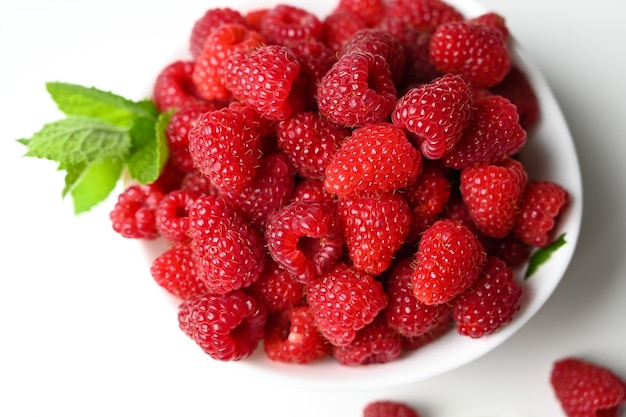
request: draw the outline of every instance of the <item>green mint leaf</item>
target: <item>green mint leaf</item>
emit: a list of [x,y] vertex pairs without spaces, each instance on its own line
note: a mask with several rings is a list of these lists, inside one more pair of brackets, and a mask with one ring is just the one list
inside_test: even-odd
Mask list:
[[22,138],[23,139],[19,139],[15,140],[19,143],[20,143],[25,146],[29,146],[28,145],[30,141],[30,139]]
[[544,248],[539,249],[533,253],[529,261],[528,267],[525,274],[524,279],[530,278],[538,269],[542,264],[549,260],[552,254],[566,243],[565,234],[561,234],[558,238],[553,241],[550,245]]
[[27,149],[26,156],[31,156],[53,160],[65,164],[72,165],[84,162],[89,162],[111,158],[122,158],[127,155],[131,147],[131,138],[128,130],[93,118],[74,116],[47,124],[27,141]]
[[171,118],[172,112],[169,112],[160,114],[155,124],[145,119],[137,119],[130,131],[132,139],[132,148],[129,156],[126,160],[131,177],[141,183],[146,184],[153,182],[158,178],[168,158],[168,147],[165,135],[165,131]]
[[66,166],[65,187],[63,191],[63,196],[70,194],[73,201],[75,214],[85,213],[108,197],[115,187],[121,175],[124,165],[123,161],[119,158],[110,158],[103,160]]
[[69,116],[86,116],[112,123],[119,126],[131,126],[137,118],[156,119],[158,113],[153,103],[147,100],[136,102],[129,100],[118,95],[91,87],[85,87],[73,84],[58,82],[48,82],[45,87],[62,112]]

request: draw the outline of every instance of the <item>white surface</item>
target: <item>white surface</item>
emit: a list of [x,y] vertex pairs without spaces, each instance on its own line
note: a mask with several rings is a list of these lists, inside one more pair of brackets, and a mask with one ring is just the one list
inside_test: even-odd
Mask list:
[[621,46],[626,37],[621,21],[626,9],[620,2],[483,0],[481,4],[505,16],[512,33],[548,79],[571,127],[583,171],[585,207],[581,237],[571,266],[550,300],[526,326],[492,352],[470,364],[428,380],[391,389],[350,392],[313,392],[269,384],[232,366],[198,356],[197,349],[179,334],[175,315],[163,307],[160,289],[154,285],[144,263],[137,261],[144,254],[136,242],[123,240],[112,232],[107,218],[112,200],[85,216],[74,217],[69,201],[60,201],[62,177],[54,172],[54,165],[20,156],[24,149],[13,139],[28,136],[59,115],[44,88],[45,81],[56,80],[92,85],[130,97],[141,98],[169,53],[176,50],[194,22],[207,8],[224,3],[181,0],[173,3],[108,1],[96,4],[76,1],[24,1],[4,6],[0,18],[0,42],[3,58],[0,68],[0,111],[3,129],[0,166],[5,190],[0,217],[3,244],[0,303],[0,416],[63,415],[67,416],[196,415],[358,416],[366,402],[381,398],[404,400],[415,406],[423,417],[563,416],[546,380],[553,360],[566,355],[579,355],[605,364],[626,378],[626,264],[624,254],[626,230],[626,198],[624,153],[626,65]]

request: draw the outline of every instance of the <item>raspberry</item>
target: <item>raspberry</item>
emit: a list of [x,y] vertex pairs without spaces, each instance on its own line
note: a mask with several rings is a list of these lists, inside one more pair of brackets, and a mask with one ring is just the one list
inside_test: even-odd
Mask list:
[[408,404],[402,402],[386,400],[377,400],[367,404],[363,411],[363,417],[420,417],[416,410]]
[[263,336],[265,326],[267,319],[267,312],[263,304],[258,302],[255,297],[248,294],[242,290],[237,290],[226,294],[207,294],[199,295],[183,301],[179,306],[178,319],[180,329],[196,343],[207,354],[216,360],[225,361],[236,361],[250,356],[256,349]]
[[340,53],[344,43],[352,37],[359,30],[367,28],[366,24],[356,13],[343,9],[338,9],[329,14],[323,21],[323,26],[321,34],[322,42],[330,48],[335,53]]
[[526,143],[526,132],[519,123],[519,118],[516,107],[506,98],[499,96],[487,96],[475,98],[473,115],[460,140],[452,150],[444,155],[442,159],[445,165],[456,169],[460,169],[477,164],[489,164],[496,163],[513,155]]
[[569,417],[617,416],[619,407],[626,402],[626,382],[608,368],[576,357],[565,357],[554,362],[550,375],[550,382],[555,394],[565,413]]
[[456,324],[456,329],[459,334],[475,338],[479,338],[493,333],[512,320],[520,308],[520,301],[522,294],[522,288],[515,282],[513,270],[502,260],[493,256],[489,256],[479,277],[472,286],[457,297],[453,302],[453,318]]
[[187,299],[205,293],[209,291],[203,281],[199,279],[196,272],[194,255],[189,242],[180,242],[171,247],[166,250],[153,260],[150,269],[151,274],[157,284],[176,297],[183,299]]
[[378,313],[384,309],[387,303],[387,297],[381,284],[373,276],[357,270],[347,265],[338,263],[330,271],[315,280],[306,288],[306,297],[318,328],[322,334],[335,346],[345,346],[351,343],[357,336],[357,331],[363,328],[374,320]]
[[405,258],[394,265],[384,279],[384,285],[386,293],[389,298],[389,303],[385,310],[385,317],[389,326],[401,335],[408,338],[413,338],[427,334],[439,324],[442,319],[450,317],[451,308],[447,303],[430,305],[418,301],[415,297],[411,277],[414,269],[410,258]]
[[398,36],[406,55],[404,77],[402,81],[403,85],[410,87],[417,84],[417,85],[429,82],[441,75],[430,58],[430,42],[433,34],[426,32],[421,32],[417,30],[409,28],[405,28]]
[[504,17],[494,12],[488,12],[481,15],[475,17],[468,20],[469,23],[477,25],[482,25],[498,29],[500,33],[505,41],[509,38],[509,31],[506,25],[506,22]]
[[322,181],[305,179],[301,181],[296,185],[292,198],[293,202],[316,202],[326,204],[334,204],[335,202],[333,196],[327,192]]
[[267,257],[264,269],[258,279],[249,289],[266,305],[268,312],[272,313],[289,309],[303,303],[304,299],[304,285],[296,280],[296,278],[272,259],[271,257]]
[[399,99],[392,113],[392,119],[394,124],[407,130],[415,135],[423,156],[429,159],[439,159],[447,152],[451,150],[459,140],[463,131],[467,127],[472,115],[472,96],[469,86],[460,76],[449,74],[438,78],[427,84],[410,89],[404,96]]
[[559,216],[565,209],[569,202],[569,193],[559,184],[549,181],[532,180],[528,184],[522,197],[522,201],[516,218],[513,233],[524,242],[532,246],[539,247],[544,247],[549,245],[553,238],[553,232]]
[[388,63],[382,55],[356,51],[342,56],[321,79],[317,92],[319,111],[330,120],[338,124],[354,127],[378,123],[385,121],[395,105],[397,94]]
[[364,22],[366,26],[371,27],[375,26],[384,15],[386,7],[385,1],[381,0],[339,0],[337,5],[335,11],[347,11],[359,17]]
[[180,185],[180,189],[190,191],[198,195],[205,195],[218,196],[220,193],[213,183],[206,177],[202,175],[199,171],[195,170],[194,171],[187,173],[183,178]]
[[401,336],[388,326],[385,320],[379,315],[375,320],[358,331],[355,338],[350,344],[343,346],[333,346],[333,355],[339,364],[346,366],[364,365],[373,364],[381,364],[393,361],[401,355],[403,349]]
[[418,300],[426,304],[436,304],[448,302],[474,284],[486,260],[486,256],[483,247],[473,232],[457,221],[446,219],[437,221],[428,229],[422,235],[415,258],[416,267],[411,277],[415,296]]
[[408,233],[411,222],[411,210],[407,203],[401,195],[393,193],[387,193],[374,197],[346,197],[339,200],[339,216],[341,220],[342,230],[349,256],[354,268],[372,275],[379,275],[390,265],[396,252],[403,244]]
[[511,60],[507,46],[499,28],[476,24],[465,21],[457,21],[443,24],[437,27],[432,36],[430,47],[430,55],[434,64],[441,72],[459,74],[470,83],[477,87],[490,87],[502,81],[510,69]]
[[329,343],[319,334],[313,318],[307,306],[301,306],[292,308],[270,316],[266,325],[264,340],[264,349],[268,358],[274,361],[287,362],[303,364],[310,363],[329,355],[331,351]]
[[255,31],[249,29],[241,24],[226,24],[220,26],[208,35],[206,44],[197,57],[195,66],[192,75],[192,79],[202,97],[208,100],[225,100],[231,98],[231,93],[228,88],[224,85],[224,66],[227,59],[234,51],[254,47],[263,44],[265,40],[262,35]]
[[289,45],[290,50],[297,59],[300,65],[300,77],[305,85],[305,90],[306,93],[304,110],[317,111],[317,86],[322,78],[337,60],[336,53],[329,47],[319,40],[308,39],[294,42]]
[[322,117],[317,113],[309,112],[302,112],[287,120],[279,122],[277,128],[278,145],[287,155],[292,164],[296,167],[299,175],[305,178],[322,180],[325,175],[325,169],[339,147],[344,138],[350,135],[350,130],[334,123]]
[[380,193],[393,191],[406,186],[413,182],[421,172],[422,166],[422,158],[420,154],[411,144],[401,129],[389,123],[381,123],[355,129],[349,137],[343,142],[326,169],[325,186],[328,192],[343,197],[354,194]]
[[314,202],[292,202],[275,212],[269,217],[265,233],[269,253],[275,261],[296,277],[298,281],[307,284],[330,269],[341,255],[343,240],[339,219],[331,206]]
[[205,176],[222,192],[238,192],[251,183],[256,173],[256,167],[261,154],[261,136],[258,130],[260,123],[258,115],[251,109],[241,105],[231,106],[203,114],[189,133],[189,150],[195,166]]
[[322,22],[313,14],[301,8],[284,4],[279,4],[266,12],[260,23],[261,32],[267,39],[269,44],[274,44],[287,45],[294,41],[305,39],[318,39],[322,29]]
[[436,28],[445,23],[464,20],[462,14],[455,8],[446,2],[439,0],[390,0],[387,4],[385,18],[398,18],[408,27],[423,32],[433,32]]
[[194,192],[187,190],[178,189],[165,194],[155,210],[155,224],[160,235],[164,238],[172,242],[182,242],[190,240],[189,232],[189,211],[191,206],[194,202],[198,195]]
[[271,120],[285,120],[302,109],[304,105],[303,92],[305,82],[296,82],[300,71],[300,65],[296,57],[286,47],[277,45],[268,45],[234,51],[225,62],[224,73],[224,82],[226,86],[237,100],[248,105],[261,115]]
[[110,218],[114,231],[126,238],[151,239],[158,237],[158,232],[155,219],[155,211],[158,205],[163,198],[163,194],[159,187],[149,186],[131,185],[119,194],[114,207],[110,213]]
[[512,233],[502,238],[488,240],[485,246],[487,253],[494,255],[505,261],[507,265],[513,268],[521,266],[530,259],[532,247],[513,234]]
[[513,66],[504,79],[489,90],[494,94],[502,96],[508,99],[517,109],[519,116],[519,122],[522,127],[528,131],[537,124],[540,114],[540,108],[538,98],[526,75],[520,68]]
[[200,94],[192,80],[192,75],[195,64],[195,62],[178,60],[169,64],[161,70],[156,79],[153,88],[153,100],[159,112],[164,112],[172,108],[181,108],[203,101]]
[[262,239],[243,219],[237,211],[221,197],[203,196],[197,198],[190,210],[189,217],[190,223],[189,230],[192,248],[197,259],[198,275],[212,292],[221,294],[242,288],[248,287],[257,280],[264,268],[266,256]]
[[442,314],[439,319],[427,332],[415,337],[403,337],[403,347],[405,350],[412,351],[416,350],[436,340],[451,330],[453,325],[453,321],[451,315],[451,308],[449,314]]
[[189,43],[189,49],[195,61],[203,50],[209,35],[219,27],[225,24],[236,24],[246,26],[246,21],[239,11],[227,8],[212,8],[207,10],[202,17],[195,22],[192,28]]
[[498,164],[473,166],[463,169],[460,179],[460,190],[467,206],[472,219],[482,233],[490,237],[503,238],[512,231],[517,214],[520,200],[527,183],[527,175],[521,162],[513,159],[507,159]]
[[261,32],[261,22],[264,16],[269,12],[270,8],[262,8],[258,9],[254,9],[246,12],[244,16],[245,21],[247,27],[258,32]]

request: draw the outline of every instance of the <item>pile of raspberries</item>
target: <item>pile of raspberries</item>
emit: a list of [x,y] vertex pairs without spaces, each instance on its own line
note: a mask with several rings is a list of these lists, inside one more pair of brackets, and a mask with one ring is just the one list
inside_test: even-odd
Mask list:
[[390,362],[452,330],[475,339],[493,333],[511,321],[519,310],[523,287],[515,279],[514,268],[526,263],[533,249],[549,245],[570,198],[566,189],[552,181],[529,178],[517,155],[540,116],[538,99],[524,72],[511,61],[505,19],[492,12],[469,19],[441,0],[341,0],[323,20],[307,10],[284,4],[243,13],[227,8],[211,8],[195,23],[190,36],[190,58],[169,63],[155,79],[153,99],[160,112],[173,112],[166,133],[170,158],[159,179],[153,184],[127,186],[110,214],[114,230],[129,238],[166,240],[171,245],[152,262],[151,273],[157,283],[182,301],[178,311],[179,328],[215,360],[230,361],[249,357],[260,345],[270,360],[306,364],[329,356],[344,366]]

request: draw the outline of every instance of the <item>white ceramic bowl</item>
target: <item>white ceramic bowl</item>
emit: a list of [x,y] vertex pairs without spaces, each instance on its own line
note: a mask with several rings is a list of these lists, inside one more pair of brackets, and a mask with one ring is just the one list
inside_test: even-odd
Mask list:
[[[560,108],[548,84],[538,69],[525,54],[520,46],[512,38],[511,51],[514,62],[527,74],[540,102],[541,111],[539,123],[529,136],[521,154],[530,178],[547,179],[560,183],[571,195],[571,204],[562,217],[558,226],[557,234],[566,233],[567,244],[562,247],[526,282],[522,277],[525,267],[518,270],[518,282],[524,287],[521,309],[513,321],[494,334],[477,339],[461,336],[453,330],[437,340],[411,353],[405,353],[401,359],[386,364],[349,367],[340,365],[330,358],[313,364],[302,365],[271,362],[265,355],[261,346],[252,357],[227,365],[243,368],[256,377],[283,385],[300,388],[331,391],[374,389],[394,386],[426,379],[454,369],[485,355],[506,340],[531,319],[548,299],[566,272],[578,240],[582,214],[582,189],[580,168],[572,138]],[[446,0],[467,17],[478,16],[488,10],[472,0]],[[300,0],[284,1],[311,11],[321,17],[327,14],[336,2],[332,0],[312,5]],[[264,4],[242,0],[232,0],[226,6],[243,11],[261,8]],[[152,248],[147,252],[151,258],[161,249],[157,243],[151,243]],[[198,348],[198,360],[210,359]],[[174,304],[169,299],[164,301],[164,308],[171,308]],[[181,331],[180,338],[186,337]]]

